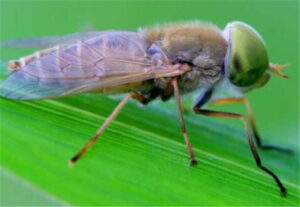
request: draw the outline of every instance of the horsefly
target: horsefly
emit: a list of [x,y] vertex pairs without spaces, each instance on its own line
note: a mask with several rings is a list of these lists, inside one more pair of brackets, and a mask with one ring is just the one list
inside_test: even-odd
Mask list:
[[[288,65],[279,65],[269,62],[265,44],[260,35],[250,26],[241,22],[230,22],[223,31],[211,24],[196,22],[184,22],[141,29],[137,32],[123,31],[111,31],[78,33],[66,36],[45,37],[11,41],[1,44],[5,46],[19,46],[42,47],[47,48],[30,55],[9,62],[8,66],[11,72],[7,79],[3,81],[0,87],[0,95],[5,98],[17,100],[26,100],[56,98],[81,93],[91,92],[104,93],[123,93],[127,94],[89,141],[69,162],[72,165],[90,148],[131,98],[146,104],[159,96],[164,102],[174,95],[176,102],[181,130],[188,152],[191,166],[197,163],[187,134],[182,111],[182,103],[180,94],[184,94],[200,89],[204,91],[197,100],[193,109],[196,114],[214,117],[227,117],[241,120],[244,126],[251,151],[258,167],[272,177],[280,189],[281,195],[286,196],[286,189],[278,177],[270,170],[263,166],[253,141],[253,136],[258,147],[262,149],[270,149],[289,153],[289,150],[273,146],[262,145],[253,117],[249,101],[245,98],[225,98],[209,101],[218,87],[229,87],[238,92],[244,93],[256,88],[261,87],[268,82],[271,73],[287,78],[280,70]],[[214,104],[223,104],[240,103],[245,104],[248,114],[249,124],[246,117],[240,114],[202,109],[202,106],[207,103]]]

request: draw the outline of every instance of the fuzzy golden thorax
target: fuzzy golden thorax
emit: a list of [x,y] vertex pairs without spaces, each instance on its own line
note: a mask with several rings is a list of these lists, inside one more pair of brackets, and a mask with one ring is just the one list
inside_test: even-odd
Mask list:
[[[140,31],[146,40],[149,46],[154,45],[161,49],[169,61],[174,64],[179,63],[186,63],[193,66],[193,70],[182,76],[179,81],[179,86],[183,92],[188,92],[200,87],[210,87],[207,85],[212,85],[222,78],[223,70],[223,66],[227,48],[227,42],[222,35],[221,31],[214,25],[197,22],[190,22],[186,23],[164,25],[146,29]],[[156,80],[157,84],[163,89],[166,85],[166,81]]]

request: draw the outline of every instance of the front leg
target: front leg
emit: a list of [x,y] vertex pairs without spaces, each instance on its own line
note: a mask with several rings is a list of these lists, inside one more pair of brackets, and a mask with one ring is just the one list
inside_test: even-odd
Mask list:
[[285,153],[291,154],[293,152],[289,149],[287,149],[271,145],[263,145],[260,137],[255,123],[251,106],[249,101],[245,98],[223,98],[225,99],[221,99],[215,100],[209,103],[211,105],[231,104],[237,103],[241,103],[245,105],[248,116],[250,123],[251,128],[253,132],[254,137],[257,145],[260,149],[269,150],[274,150]]
[[251,151],[254,158],[257,166],[262,170],[272,177],[278,186],[280,190],[281,195],[285,197],[287,192],[285,188],[280,180],[277,175],[263,165],[262,163],[259,155],[254,144],[251,132],[246,120],[244,116],[240,114],[227,112],[217,111],[208,110],[200,109],[201,108],[195,106],[193,111],[197,114],[202,115],[213,117],[217,117],[232,118],[236,119],[241,120],[244,126],[246,133],[246,134]]

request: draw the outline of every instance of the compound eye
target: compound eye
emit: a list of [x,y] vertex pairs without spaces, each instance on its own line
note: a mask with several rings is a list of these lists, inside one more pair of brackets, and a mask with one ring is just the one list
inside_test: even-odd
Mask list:
[[243,23],[239,22],[234,22],[228,24],[225,29],[224,34],[229,44],[225,61],[225,69],[229,79],[231,83],[239,87],[247,87],[253,85],[261,79],[265,72],[268,68],[269,62],[266,47],[263,40],[260,36],[254,29],[247,25]]

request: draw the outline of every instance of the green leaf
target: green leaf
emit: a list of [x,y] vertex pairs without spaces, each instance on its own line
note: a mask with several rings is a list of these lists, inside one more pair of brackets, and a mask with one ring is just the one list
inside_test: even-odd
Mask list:
[[263,162],[282,178],[289,192],[288,198],[280,198],[277,186],[271,178],[256,168],[243,132],[224,126],[213,121],[190,115],[186,116],[188,131],[198,159],[200,163],[195,167],[188,167],[188,158],[185,146],[180,133],[177,121],[175,108],[168,105],[161,105],[153,104],[148,107],[140,107],[133,103],[129,103],[116,120],[109,127],[97,143],[74,167],[70,168],[67,164],[68,159],[80,149],[109,114],[118,102],[105,96],[89,95],[83,95],[63,99],[31,102],[17,102],[1,99],[1,164],[5,169],[6,174],[15,173],[20,177],[43,191],[45,195],[56,198],[61,202],[77,205],[196,205],[204,204],[209,205],[296,205],[299,198],[299,187],[288,179],[295,181],[297,176],[290,171],[296,170],[296,158],[274,152],[262,152]]

